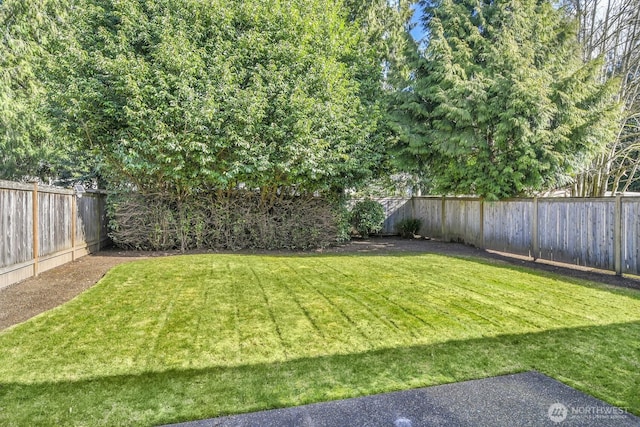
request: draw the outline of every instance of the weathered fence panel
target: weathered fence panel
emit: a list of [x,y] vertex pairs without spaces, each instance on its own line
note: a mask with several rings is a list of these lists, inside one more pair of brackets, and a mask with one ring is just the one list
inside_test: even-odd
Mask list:
[[420,219],[422,222],[419,234],[435,238],[443,238],[443,225],[442,227],[443,217],[444,198],[413,197],[412,201],[413,209],[413,217]]
[[447,240],[465,242],[474,245],[480,245],[482,237],[481,206],[482,201],[475,199],[446,199],[444,207],[445,216],[444,219],[444,235]]
[[105,239],[107,235],[107,228],[108,222],[106,216],[106,199],[103,194],[92,193],[88,193],[81,198],[77,199],[77,210],[76,241],[76,256],[81,256],[99,250],[99,246]]
[[48,192],[38,191],[38,220],[39,240],[40,246],[38,251],[40,256],[44,257],[61,251],[71,246],[71,208],[72,198],[75,197],[72,191],[61,193]]
[[56,267],[98,249],[107,241],[105,203],[105,194],[101,192],[86,192],[83,197],[76,195],[75,191],[42,186],[0,181],[0,288],[36,275],[40,272]]
[[615,199],[538,199],[539,258],[610,270],[614,270],[614,239]]
[[[32,275],[33,269],[31,261],[33,257],[33,196],[28,185],[10,183],[0,186],[0,211],[1,215],[0,226],[0,241],[2,250],[0,252],[0,288],[14,282],[24,280]],[[13,282],[9,281],[9,276]]]
[[531,255],[532,243],[532,235],[533,209],[534,205],[531,200],[514,200],[491,202],[484,202],[483,227],[483,244],[476,246],[494,250],[522,255]]
[[515,199],[495,202],[485,202],[480,199],[458,198],[427,198],[419,197],[412,200],[414,216],[422,220],[421,234],[451,241],[460,241],[483,248],[613,271],[617,273],[640,274],[640,198],[625,197],[590,199],[558,198]]

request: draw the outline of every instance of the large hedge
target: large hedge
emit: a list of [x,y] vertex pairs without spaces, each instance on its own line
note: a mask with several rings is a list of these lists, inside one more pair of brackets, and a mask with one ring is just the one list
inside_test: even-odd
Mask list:
[[115,244],[122,248],[146,250],[193,249],[307,249],[327,246],[339,240],[346,232],[342,220],[343,216],[338,203],[329,199],[310,196],[288,195],[271,199],[263,197],[257,192],[245,191],[201,193],[180,199],[164,194],[145,195],[137,192],[126,191],[112,194],[110,198],[111,231],[110,235]]

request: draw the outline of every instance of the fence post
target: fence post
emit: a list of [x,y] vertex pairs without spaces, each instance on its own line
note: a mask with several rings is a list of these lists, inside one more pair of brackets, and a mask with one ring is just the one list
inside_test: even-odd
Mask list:
[[482,250],[485,247],[484,242],[484,200],[482,197],[480,200],[480,224],[479,228],[480,232],[479,241],[479,246]]
[[38,204],[38,182],[33,182],[32,201],[33,207],[32,211],[33,217],[33,256],[34,260],[33,267],[33,275],[36,276],[38,275],[39,239],[39,229],[38,225],[39,221]]
[[447,241],[446,236],[446,221],[445,217],[446,201],[446,197],[444,196],[442,197],[441,208],[441,229],[442,239],[443,241]]
[[106,237],[103,233],[103,226],[106,220],[106,217],[103,218],[104,208],[104,199],[99,196],[96,205],[97,205],[98,213],[97,217],[98,219],[98,247],[97,251],[100,251],[102,248],[102,240]]
[[532,257],[534,261],[537,260],[539,252],[539,241],[538,218],[538,197],[533,197],[532,228]]
[[75,191],[71,196],[71,239],[72,257],[72,261],[76,260],[75,259],[76,235],[76,231],[77,223],[76,225],[77,217],[76,219],[77,213],[77,200],[76,202],[77,197]]
[[614,218],[614,269],[617,276],[622,276],[622,207],[622,196],[618,195],[615,199]]

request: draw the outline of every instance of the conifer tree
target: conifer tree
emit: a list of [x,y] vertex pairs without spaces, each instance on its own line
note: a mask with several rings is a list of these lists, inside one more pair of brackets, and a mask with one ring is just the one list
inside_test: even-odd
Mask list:
[[49,49],[55,40],[57,28],[50,14],[57,5],[56,1],[44,1],[33,4],[29,2],[10,0],[0,3],[0,26],[2,33],[0,40],[0,165],[0,179],[47,178],[48,164],[60,157],[60,146],[51,135],[51,128],[44,111],[45,86],[42,71],[46,62],[50,60]]
[[398,95],[396,126],[403,140],[404,158],[424,166],[433,177],[436,190],[443,193],[472,194],[494,199],[523,195],[552,187],[566,180],[586,165],[615,129],[616,106],[611,102],[612,84],[599,84],[596,78],[600,65],[598,61],[582,64],[574,25],[547,1],[529,0],[489,1],[465,0],[442,0],[435,3],[422,2],[426,12],[424,23],[429,36],[428,45],[418,60],[410,87]]

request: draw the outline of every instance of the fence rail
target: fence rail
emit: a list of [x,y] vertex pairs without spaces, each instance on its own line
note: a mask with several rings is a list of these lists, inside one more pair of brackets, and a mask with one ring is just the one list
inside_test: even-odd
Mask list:
[[414,197],[404,207],[398,208],[406,216],[422,219],[421,234],[431,237],[463,242],[479,247],[543,259],[614,271],[618,273],[640,274],[640,197],[618,197],[612,198],[579,199],[575,198],[548,198],[516,199],[492,202],[471,198]]
[[100,249],[108,240],[106,227],[105,194],[100,191],[90,191],[78,196],[74,191],[43,186],[0,181],[0,288],[7,286],[68,262]]

